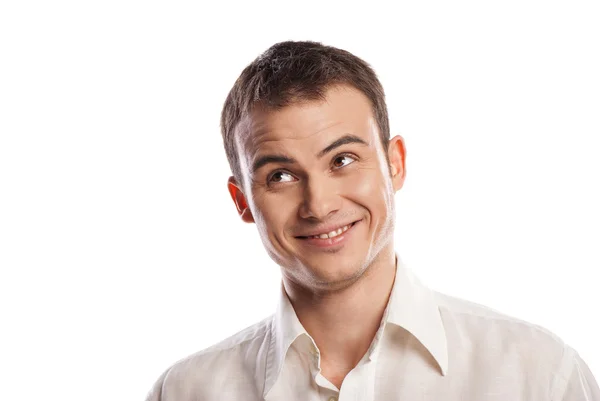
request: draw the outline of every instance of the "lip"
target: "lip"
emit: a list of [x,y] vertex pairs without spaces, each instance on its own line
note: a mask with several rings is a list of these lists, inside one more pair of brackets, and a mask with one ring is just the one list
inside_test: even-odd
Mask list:
[[313,231],[309,233],[305,233],[301,235],[296,236],[296,238],[304,239],[301,237],[307,237],[319,235],[323,233],[328,233],[332,231],[336,230],[347,225],[354,224],[361,220],[357,220],[357,221],[345,223],[344,224],[330,225],[314,230]]
[[309,237],[295,237],[302,242],[301,243],[309,246],[323,249],[330,248],[343,245],[352,235],[354,233],[356,225],[363,220],[359,220],[352,223],[350,227],[344,232],[336,237],[323,239],[319,238]]

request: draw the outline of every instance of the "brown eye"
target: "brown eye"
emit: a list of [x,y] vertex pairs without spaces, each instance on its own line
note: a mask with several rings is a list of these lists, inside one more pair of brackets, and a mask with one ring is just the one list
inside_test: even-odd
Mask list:
[[[292,176],[288,173],[283,171],[278,171],[271,175],[269,182],[273,182],[277,183],[282,182],[288,182],[293,180]],[[286,176],[288,177],[290,178],[286,178]]]
[[355,161],[355,159],[347,155],[339,155],[341,156],[337,156],[334,160],[333,165],[336,168],[340,168],[350,164]]

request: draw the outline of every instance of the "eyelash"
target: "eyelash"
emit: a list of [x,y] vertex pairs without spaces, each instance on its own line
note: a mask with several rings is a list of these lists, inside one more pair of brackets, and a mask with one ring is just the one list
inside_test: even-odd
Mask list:
[[[354,161],[343,166],[334,169],[338,170],[349,165],[358,160],[358,158],[354,155],[350,153],[342,153],[337,155],[332,159],[332,162],[341,157],[347,157],[354,160]],[[267,183],[270,184],[277,184],[277,182],[272,182],[271,180],[275,174],[280,173],[284,173],[292,175],[291,173],[285,170],[277,170],[268,176]]]

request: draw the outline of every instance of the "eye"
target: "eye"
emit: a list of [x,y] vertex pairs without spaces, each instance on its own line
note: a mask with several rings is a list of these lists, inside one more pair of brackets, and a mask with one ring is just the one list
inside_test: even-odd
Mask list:
[[288,182],[293,181],[293,179],[292,175],[284,171],[277,171],[270,176],[268,181],[271,182],[277,183],[284,182]]
[[355,158],[349,155],[342,154],[335,157],[333,161],[333,164],[335,168],[341,168],[345,166],[350,164],[356,160]]

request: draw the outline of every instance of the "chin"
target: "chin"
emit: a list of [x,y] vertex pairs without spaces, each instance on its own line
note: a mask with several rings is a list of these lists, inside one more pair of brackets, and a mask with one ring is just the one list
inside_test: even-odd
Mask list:
[[299,261],[308,276],[317,283],[328,284],[342,283],[356,280],[363,273],[365,262],[365,258],[355,252],[341,252],[337,253],[325,253],[308,257],[302,257]]

